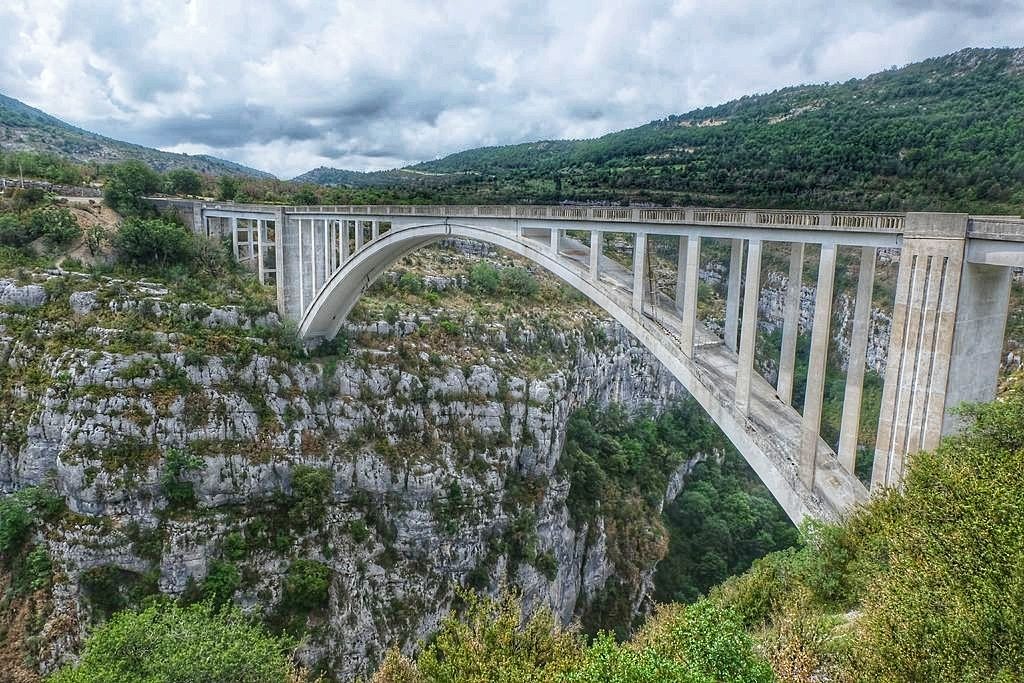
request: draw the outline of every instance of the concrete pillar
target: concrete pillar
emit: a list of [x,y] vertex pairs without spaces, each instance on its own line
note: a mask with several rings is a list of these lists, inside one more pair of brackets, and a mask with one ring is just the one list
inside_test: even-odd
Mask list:
[[371,240],[375,241],[379,238],[380,234],[380,222],[377,220],[372,220],[371,223]]
[[740,280],[741,276],[744,240],[734,238],[731,242],[731,250],[730,263],[728,275],[725,326],[724,336],[726,346],[734,351],[737,351],[737,341],[739,317],[740,293]]
[[595,281],[599,280],[600,270],[600,261],[602,254],[603,233],[598,230],[592,230],[590,237],[589,270],[590,278]]
[[237,225],[238,218],[233,216],[230,219],[230,225],[234,260],[239,261],[239,249]]
[[681,315],[683,311],[683,305],[685,289],[685,279],[687,255],[688,237],[684,235],[679,237],[677,261],[677,268],[675,294],[674,300],[676,312]]
[[559,251],[560,242],[561,236],[561,230],[557,228],[552,228],[550,232],[550,247],[553,254],[558,255]]
[[340,255],[341,265],[345,264],[349,257],[349,229],[348,220],[339,220],[340,240]]
[[793,380],[796,350],[799,333],[800,309],[802,286],[802,275],[805,244],[801,243],[791,243],[791,249],[788,279],[784,305],[783,323],[777,392],[781,400],[788,404],[792,404]]
[[299,318],[305,313],[305,284],[304,280],[305,262],[303,232],[305,221],[303,220],[296,221],[298,232],[298,240],[297,245],[298,255],[297,268],[298,272],[299,294]]
[[761,241],[752,239],[748,242],[745,286],[740,344],[735,397],[736,411],[744,416],[749,412],[750,390],[753,368],[757,326],[761,260]]
[[633,254],[633,279],[632,302],[634,311],[638,315],[643,315],[643,305],[645,297],[644,285],[646,273],[646,265],[647,237],[646,233],[640,232],[635,234]]
[[275,260],[274,265],[278,311],[284,316],[289,318],[292,314],[291,305],[291,285],[294,281],[294,276],[288,277],[290,266],[288,248],[291,245],[286,217],[283,207],[277,207],[275,218],[275,239],[273,243]]
[[[954,340],[958,335],[963,343],[958,349],[963,355],[958,364],[958,373],[973,372],[968,341],[973,334],[970,324],[976,313],[967,306],[962,312],[958,306],[966,240],[967,216],[963,214],[911,213],[906,217],[893,317],[872,477],[872,489],[898,485],[902,480],[906,457],[918,451],[931,449],[938,445],[949,398],[947,394]],[[965,323],[963,330],[955,330],[959,320]]]
[[945,414],[942,424],[942,434],[951,434],[960,428],[960,420],[950,412],[962,402],[988,402],[994,400],[1002,360],[1012,272],[1010,267],[965,263],[962,271],[949,376],[945,395]]
[[874,247],[862,247],[857,293],[852,329],[841,425],[838,455],[841,464],[850,472],[854,472],[859,433],[867,345],[870,328],[876,252]]
[[357,252],[363,247],[364,228],[363,221],[359,220],[355,220],[355,240],[354,251]]
[[681,338],[681,347],[684,354],[691,357],[694,355],[694,343],[697,312],[697,300],[700,258],[700,247],[701,239],[698,235],[688,239],[686,259],[685,281],[683,299]]
[[265,280],[264,251],[264,238],[266,230],[266,220],[261,219],[256,221],[256,241],[257,271],[260,284],[264,284]]
[[818,448],[828,347],[829,343],[836,256],[836,245],[823,244],[820,255],[812,333],[803,412],[799,464],[799,477],[808,488],[813,488],[817,449]]

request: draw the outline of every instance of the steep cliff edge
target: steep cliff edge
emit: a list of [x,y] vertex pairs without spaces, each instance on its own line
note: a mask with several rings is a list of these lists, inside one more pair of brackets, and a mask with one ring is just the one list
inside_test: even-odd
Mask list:
[[[36,527],[33,540],[53,564],[48,598],[41,592],[22,639],[6,638],[5,650],[21,649],[45,672],[71,657],[92,622],[156,592],[192,599],[233,599],[302,639],[301,658],[344,681],[373,669],[388,646],[410,647],[433,631],[452,605],[454,584],[493,590],[506,583],[522,590],[526,609],[546,602],[565,622],[579,616],[617,571],[604,518],[572,521],[565,503],[570,486],[558,467],[568,415],[588,402],[663,403],[680,397],[680,386],[627,334],[553,282],[541,281],[543,307],[466,292],[463,258],[452,252],[432,252],[415,265],[433,276],[396,272],[356,311],[347,340],[304,354],[288,329],[266,307],[205,302],[155,283],[40,272],[0,283],[0,424],[0,488],[7,493],[32,487],[53,488],[67,511]],[[632,560],[629,602],[637,610],[647,598],[656,556]],[[643,532],[664,539],[664,530],[655,514]]]

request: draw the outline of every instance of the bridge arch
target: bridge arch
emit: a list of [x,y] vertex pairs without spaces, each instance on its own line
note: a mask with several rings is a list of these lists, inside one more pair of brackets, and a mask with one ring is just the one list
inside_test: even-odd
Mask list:
[[[760,426],[733,411],[730,400],[704,377],[697,366],[654,321],[637,315],[622,296],[591,280],[584,269],[567,259],[560,258],[542,243],[516,237],[499,228],[447,219],[442,222],[426,222],[396,226],[359,250],[340,266],[311,301],[300,321],[299,332],[302,337],[334,338],[354,305],[374,280],[402,257],[426,245],[445,238],[458,237],[487,243],[529,259],[583,294],[627,329],[662,363],[702,407],[749,464],[792,520],[799,524],[804,518],[833,519],[866,496],[865,488],[843,469],[824,441],[819,444],[819,455],[829,454],[821,465],[812,490],[801,479],[793,461],[794,453],[789,453]],[[781,403],[774,410],[797,412]]]

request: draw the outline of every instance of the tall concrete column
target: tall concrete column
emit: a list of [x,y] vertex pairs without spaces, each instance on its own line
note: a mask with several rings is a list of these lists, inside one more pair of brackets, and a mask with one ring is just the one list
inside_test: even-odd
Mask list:
[[234,260],[239,261],[240,256],[239,252],[239,248],[237,224],[238,219],[234,216],[230,218],[230,225]]
[[[872,480],[872,490],[897,485],[902,481],[907,455],[937,447],[943,429],[954,340],[959,337],[957,373],[970,372],[972,350],[968,348],[972,332],[970,322],[974,312],[967,307],[962,312],[958,307],[966,240],[967,216],[963,214],[909,213],[906,218],[880,415]],[[958,322],[964,322],[964,330],[956,330]]]
[[362,220],[355,220],[355,242],[354,249],[356,253],[362,248],[364,235],[364,225]]
[[297,268],[299,292],[299,318],[305,313],[305,255],[303,235],[305,220],[296,220],[298,240],[297,238]]
[[345,264],[349,257],[349,229],[348,220],[339,220],[340,240],[340,257],[341,265]]
[[674,299],[676,312],[681,315],[684,307],[685,279],[687,256],[688,237],[684,235],[679,237],[677,261],[677,267],[675,293]]
[[799,463],[799,476],[806,486],[813,488],[822,409],[825,374],[829,341],[836,256],[836,245],[823,244],[820,255],[813,324],[802,420],[801,441]]
[[550,247],[553,254],[557,255],[559,251],[561,235],[561,230],[556,228],[552,228],[550,236]]
[[375,241],[379,238],[380,232],[380,222],[377,220],[372,220],[371,223],[371,240]]
[[681,347],[684,354],[691,357],[694,355],[694,344],[697,313],[697,300],[700,258],[700,247],[701,239],[698,235],[688,239],[686,257],[685,278],[683,301],[681,337]]
[[727,285],[727,292],[725,326],[724,335],[726,346],[734,351],[737,351],[737,339],[739,323],[740,288],[744,239],[732,239],[731,244],[731,251]]
[[838,452],[839,462],[850,472],[854,472],[859,433],[866,355],[872,306],[872,295],[875,271],[875,247],[863,247],[860,260],[857,294],[852,328]]
[[789,271],[784,305],[783,322],[777,393],[781,400],[789,405],[792,401],[793,382],[796,348],[799,335],[800,307],[801,300],[804,243],[791,243]]
[[598,230],[592,230],[590,237],[589,270],[590,278],[595,281],[599,280],[600,270],[600,263],[603,239],[603,233]]
[[745,286],[737,377],[735,400],[737,413],[745,415],[749,412],[751,378],[753,374],[754,354],[756,338],[760,281],[761,257],[761,240],[750,239],[748,243]]
[[294,277],[286,280],[289,267],[288,253],[289,239],[287,221],[283,206],[275,209],[275,219],[274,240],[272,244],[274,251],[274,275],[277,298],[278,312],[286,316],[291,314],[292,310],[290,298],[291,282],[294,282]]
[[643,315],[643,305],[645,297],[644,286],[646,266],[647,237],[646,233],[636,232],[633,253],[633,290],[632,294],[633,308],[638,315]]

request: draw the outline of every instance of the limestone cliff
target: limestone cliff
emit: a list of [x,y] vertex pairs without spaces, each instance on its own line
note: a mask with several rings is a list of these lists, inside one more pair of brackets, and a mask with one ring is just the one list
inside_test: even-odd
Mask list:
[[[175,596],[211,595],[226,584],[230,597],[282,628],[302,634],[301,657],[344,681],[371,670],[389,645],[408,649],[431,632],[451,606],[456,584],[496,591],[504,582],[523,590],[526,608],[545,602],[566,622],[579,615],[617,569],[609,558],[607,530],[601,517],[576,526],[564,505],[569,485],[557,469],[569,413],[586,402],[661,403],[680,395],[677,383],[620,328],[569,297],[557,322],[542,311],[451,310],[443,296],[425,306],[404,306],[401,297],[368,301],[349,328],[350,348],[314,349],[307,359],[272,312],[189,301],[157,284],[38,272],[24,282],[0,281],[0,402],[0,489],[7,493],[31,486],[52,486],[66,502],[68,512],[36,533],[53,564],[52,599],[38,617],[28,648],[44,673],[70,657],[105,605],[124,604],[153,591]],[[299,611],[288,598],[297,570],[314,565],[328,576],[327,602]],[[650,565],[629,599],[639,609],[650,583]],[[424,285],[429,293],[460,286],[457,279],[438,276]]]

